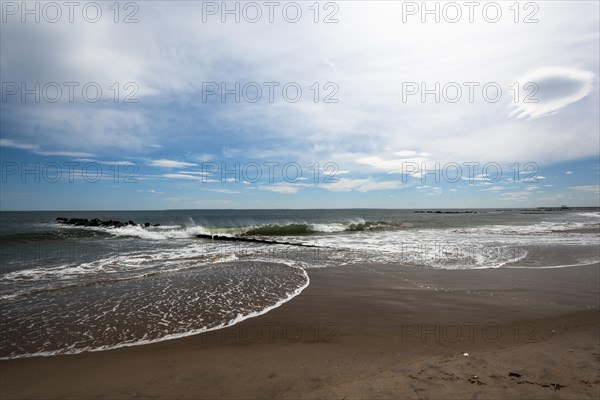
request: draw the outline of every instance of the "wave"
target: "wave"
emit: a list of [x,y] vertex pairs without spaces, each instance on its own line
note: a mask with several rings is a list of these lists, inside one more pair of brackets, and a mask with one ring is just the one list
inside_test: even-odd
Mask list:
[[286,236],[307,235],[323,233],[358,232],[373,230],[389,230],[406,228],[411,225],[407,223],[383,221],[368,221],[366,222],[330,223],[322,223],[318,224],[308,223],[272,224],[264,225],[248,228],[242,227],[238,234],[244,236]]
[[577,213],[577,215],[584,217],[589,217],[596,218],[600,219],[600,212],[585,212],[581,213]]
[[542,222],[530,225],[489,225],[478,227],[459,228],[450,230],[451,232],[464,234],[493,235],[543,235],[566,232],[573,230],[591,228],[598,228],[598,221],[567,221],[563,222]]
[[91,231],[123,237],[134,237],[151,240],[180,239],[194,238],[198,235],[216,235],[237,237],[264,236],[276,237],[281,236],[306,236],[324,234],[332,234],[346,232],[356,232],[390,230],[398,230],[410,228],[413,224],[396,221],[351,221],[352,222],[318,223],[293,223],[249,225],[226,227],[197,225],[191,224],[186,226],[176,225],[150,227],[134,226],[112,227],[93,227],[77,228],[78,231]]
[[347,231],[364,231],[387,230],[400,230],[409,228],[413,227],[413,224],[405,222],[395,221],[369,221],[365,222],[352,224],[348,227]]

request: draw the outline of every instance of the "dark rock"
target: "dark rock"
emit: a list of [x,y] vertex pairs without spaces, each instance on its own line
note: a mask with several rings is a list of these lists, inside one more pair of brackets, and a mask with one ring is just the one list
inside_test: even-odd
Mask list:
[[521,377],[522,375],[518,373],[514,372],[509,372],[508,375],[510,377]]
[[196,237],[198,238],[215,240],[226,241],[251,242],[255,243],[272,244],[280,244],[293,246],[308,247],[319,247],[312,245],[299,243],[283,242],[263,239],[259,239],[251,237],[227,236],[215,235],[201,234],[197,234]]
[[[72,218],[68,219],[63,217],[59,217],[55,219],[56,222],[64,224],[77,226],[98,227],[113,227],[117,228],[127,226],[138,226],[135,222],[131,220],[124,222],[119,221],[110,219],[111,220],[102,220],[95,218],[91,220],[80,218]],[[145,223],[144,226],[149,227],[151,223]],[[159,227],[159,224],[154,225]]]
[[144,227],[146,227],[146,228],[150,226],[151,224],[147,222],[145,224],[144,222]]
[[90,223],[88,219],[74,218],[72,218],[67,221],[67,224],[71,225],[80,226],[89,226],[89,222]]

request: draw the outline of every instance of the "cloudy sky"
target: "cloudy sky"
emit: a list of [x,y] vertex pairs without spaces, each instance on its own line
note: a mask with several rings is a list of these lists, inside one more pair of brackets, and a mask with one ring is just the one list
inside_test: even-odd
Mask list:
[[600,32],[598,1],[476,2],[428,2],[354,1],[316,2],[119,2],[79,2],[72,8],[59,3],[31,2],[24,9],[21,2],[4,1],[0,28],[2,98],[0,119],[2,171],[1,210],[227,208],[320,208],[353,207],[429,208],[456,207],[513,207],[599,204],[600,109],[598,80]]

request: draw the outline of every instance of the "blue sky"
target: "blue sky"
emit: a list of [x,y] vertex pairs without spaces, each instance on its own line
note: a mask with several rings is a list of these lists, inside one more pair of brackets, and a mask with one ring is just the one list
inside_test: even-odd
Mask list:
[[75,9],[70,23],[68,9],[54,10],[39,2],[39,23],[35,19],[35,2],[30,3],[31,13],[23,12],[20,2],[3,2],[0,28],[2,99],[0,104],[1,210],[225,208],[302,208],[379,207],[404,208],[576,206],[599,205],[600,108],[599,75],[600,20],[598,2],[522,2],[510,9],[513,2],[480,2],[471,15],[462,2],[437,2],[439,21],[435,21],[435,2],[427,3],[434,14],[423,13],[420,2],[320,2],[317,9],[312,2],[281,2],[271,11],[262,3],[227,2],[232,14],[222,13],[222,2],[141,2],[121,3],[117,21],[113,2],[100,2],[101,17],[94,8]]

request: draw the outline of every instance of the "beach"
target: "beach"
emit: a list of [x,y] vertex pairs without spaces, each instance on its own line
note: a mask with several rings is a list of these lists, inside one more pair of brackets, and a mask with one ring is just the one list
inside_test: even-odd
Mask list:
[[511,398],[546,399],[553,398],[594,399],[600,394],[599,292],[599,264],[566,268],[443,270],[395,264],[360,263],[336,268],[309,269],[310,284],[300,295],[267,313],[227,328],[174,340],[98,352],[5,360],[0,362],[0,394],[3,399],[90,398],[122,399],[127,398],[290,398],[362,399],[367,398]]
[[0,400],[251,399],[458,399],[600,399],[600,1],[188,1],[0,1],[0,67],[2,79],[0,123]]

